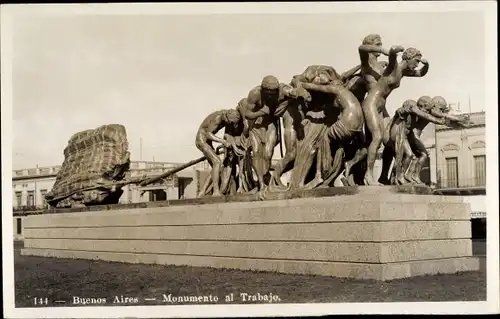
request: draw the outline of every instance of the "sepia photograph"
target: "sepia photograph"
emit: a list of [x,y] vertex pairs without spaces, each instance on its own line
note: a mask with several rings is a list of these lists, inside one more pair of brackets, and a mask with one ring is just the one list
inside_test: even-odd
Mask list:
[[108,318],[313,316],[333,314],[486,314],[499,313],[498,151],[497,6],[495,1],[369,2],[74,4],[10,4],[1,6],[1,95],[3,311],[7,318]]

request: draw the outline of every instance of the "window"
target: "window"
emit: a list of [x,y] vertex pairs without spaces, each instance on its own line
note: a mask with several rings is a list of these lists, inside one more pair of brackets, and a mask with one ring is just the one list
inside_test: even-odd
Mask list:
[[484,155],[480,155],[478,156],[474,156],[475,184],[475,186],[485,186],[486,184],[486,156]]
[[449,187],[453,188],[458,187],[458,158],[456,157],[452,157],[450,158],[446,158],[446,162],[447,176],[446,186]]
[[31,207],[34,206],[34,191],[28,191],[27,204],[27,206]]
[[19,191],[15,193],[16,197],[16,207],[21,207],[22,205],[22,192]]
[[162,201],[167,200],[167,195],[165,191],[161,189],[157,189],[155,190],[150,190],[149,193],[149,201],[153,202],[154,201]]
[[183,178],[179,178],[178,181],[178,199],[184,199],[184,193],[185,189],[184,180]]
[[40,194],[43,204],[44,207],[48,206],[47,205],[47,204],[45,197],[46,193],[47,195],[47,191],[46,189],[42,189],[41,191],[40,189]]
[[20,235],[22,232],[22,220],[21,218],[17,218],[16,221],[17,234]]

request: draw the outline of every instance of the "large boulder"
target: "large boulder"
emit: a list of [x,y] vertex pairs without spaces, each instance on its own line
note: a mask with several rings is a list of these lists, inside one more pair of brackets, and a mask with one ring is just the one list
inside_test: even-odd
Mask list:
[[130,166],[130,154],[128,150],[128,144],[126,130],[123,125],[111,124],[76,133],[70,139],[67,146],[64,150],[64,161],[60,170],[57,175],[55,184],[52,189],[45,197],[50,206],[59,208],[109,204],[117,204],[123,191],[120,185],[116,186],[118,182],[123,181]]

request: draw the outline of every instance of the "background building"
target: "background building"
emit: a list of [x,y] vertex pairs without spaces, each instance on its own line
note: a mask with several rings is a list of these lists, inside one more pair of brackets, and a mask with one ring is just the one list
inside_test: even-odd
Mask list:
[[[196,197],[197,181],[197,170],[208,170],[208,162],[205,161],[185,170],[181,171],[164,181],[144,187],[140,187],[136,185],[128,185],[124,187],[124,193],[120,199],[120,203],[131,203],[152,201],[159,200],[190,198]],[[54,184],[61,166],[53,166],[49,167],[39,167],[28,169],[15,170],[13,173],[12,183],[13,189],[13,206],[15,211],[21,210],[38,209],[42,209],[47,207],[45,200],[45,194],[50,191]],[[133,161],[126,177],[154,176],[159,175],[167,170],[179,165],[181,163],[141,161]]]
[[453,129],[442,126],[436,126],[435,131],[436,146],[435,155],[435,160],[436,164],[434,168],[431,165],[431,176],[435,178],[436,188],[436,193],[444,195],[454,195],[463,196],[467,202],[471,203],[472,215],[472,227],[473,237],[485,238],[486,234],[486,178],[487,174],[486,169],[486,144],[485,121],[485,112],[470,113],[471,127],[466,129]]

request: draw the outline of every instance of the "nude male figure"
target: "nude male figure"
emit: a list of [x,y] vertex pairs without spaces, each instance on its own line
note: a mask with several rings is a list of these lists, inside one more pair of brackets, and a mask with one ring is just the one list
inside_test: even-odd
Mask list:
[[[369,41],[365,38],[363,44],[358,48],[361,62],[361,73],[365,80],[368,86],[368,93],[362,104],[362,108],[365,115],[366,126],[370,137],[370,144],[368,148],[367,161],[367,169],[364,180],[364,185],[381,185],[375,180],[373,170],[378,150],[382,142],[382,138],[384,130],[384,119],[387,113],[386,106],[386,100],[392,91],[399,87],[403,77],[422,77],[427,74],[429,67],[428,62],[422,58],[420,51],[414,48],[410,48],[406,50],[401,46],[395,45],[389,50],[382,49],[382,43],[379,36],[375,36]],[[377,61],[377,57],[381,54],[389,56],[389,62],[385,69],[381,68]],[[399,52],[403,52],[402,61],[398,63],[397,58]],[[420,62],[424,65],[420,70],[416,69]]]
[[[317,91],[335,95],[333,107],[340,108],[341,112],[337,119],[332,125],[328,127],[325,133],[327,138],[322,141],[326,143],[325,147],[320,148],[320,152],[325,151],[330,151],[330,147],[331,143],[336,143],[337,149],[332,164],[327,163],[323,160],[318,159],[317,164],[317,173],[313,181],[309,183],[306,188],[314,188],[323,183],[323,186],[329,186],[339,175],[342,171],[341,166],[344,147],[349,144],[358,137],[358,135],[363,134],[364,118],[360,103],[356,96],[345,86],[343,80],[334,80],[328,85],[320,85],[312,83],[303,83],[302,85],[306,90]],[[327,173],[324,180],[319,172],[319,168],[320,161],[322,165],[333,165]],[[322,157],[322,154],[318,154],[318,157]],[[322,170],[325,171],[325,166]]]
[[[289,106],[283,115],[284,139],[286,150],[285,156],[274,166],[273,172],[273,176],[271,184],[274,190],[284,190],[288,189],[282,183],[280,179],[282,174],[294,167],[292,165],[296,158],[298,141],[303,139],[305,134],[302,122],[308,109],[307,104],[312,101],[312,96],[302,86],[303,83],[315,83],[319,85],[323,85],[330,84],[333,80],[338,79],[345,81],[353,76],[360,69],[359,65],[339,75],[333,67],[324,65],[312,65],[307,67],[303,73],[298,75],[294,76],[291,82],[291,86],[298,89],[299,94],[302,98],[302,100],[289,101]],[[315,103],[320,97],[316,96]],[[301,88],[305,91],[300,91]]]
[[285,109],[289,98],[293,99],[298,97],[298,91],[290,86],[279,82],[277,78],[273,76],[265,76],[262,81],[261,84],[250,91],[246,100],[246,104],[245,119],[253,121],[249,130],[249,137],[252,154],[252,165],[257,175],[259,192],[265,192],[267,189],[267,179],[269,181],[271,177],[270,172],[271,160],[278,141],[277,126],[279,122],[280,113]]
[[219,142],[227,148],[231,148],[232,146],[231,142],[218,137],[215,134],[225,127],[236,125],[241,121],[241,116],[237,110],[219,110],[207,116],[202,123],[197,133],[195,142],[196,146],[206,157],[212,168],[211,177],[212,175],[213,189],[213,196],[221,196],[220,187],[220,174],[222,162],[213,146],[213,142]]
[[394,183],[402,185],[412,181],[406,178],[405,174],[412,160],[416,158],[415,153],[415,149],[411,147],[410,136],[413,136],[412,129],[418,120],[423,119],[440,124],[445,122],[427,113],[423,107],[427,97],[421,97],[417,102],[413,100],[406,100],[401,107],[397,109],[393,117],[387,127],[384,133],[383,140],[384,145],[382,170],[379,182],[383,184],[390,184],[388,177],[389,167],[395,157],[393,172],[394,170]]
[[405,178],[408,180],[418,184],[422,184],[420,177],[421,170],[426,161],[429,156],[424,144],[421,139],[422,132],[429,123],[452,126],[456,125],[464,127],[469,126],[465,123],[465,119],[459,116],[455,116],[448,113],[449,109],[446,100],[440,96],[437,96],[431,99],[429,96],[424,96],[419,99],[417,103],[419,107],[428,116],[417,116],[412,122],[412,127],[408,136],[408,140],[417,158],[412,161],[408,170],[405,174]]

